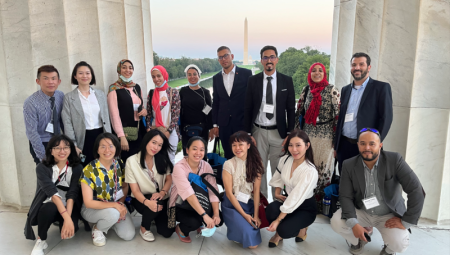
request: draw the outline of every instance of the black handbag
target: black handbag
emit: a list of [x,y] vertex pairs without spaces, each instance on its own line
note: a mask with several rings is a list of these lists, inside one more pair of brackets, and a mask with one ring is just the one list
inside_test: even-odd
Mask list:
[[215,138],[213,153],[207,153],[207,156],[208,162],[211,166],[215,175],[216,175],[216,180],[217,184],[223,186],[222,174],[223,170],[223,165],[227,159],[221,156],[220,155],[220,148],[218,153],[217,154],[217,149],[219,146],[219,142],[220,142],[219,138]]
[[201,135],[203,131],[204,125],[201,123],[197,125],[188,125],[184,127],[184,130],[187,136],[192,137],[197,136],[201,136]]
[[[299,125],[301,130],[305,129],[304,128],[305,120],[304,115],[305,117],[306,111],[304,107],[303,108],[300,113],[299,120]],[[303,105],[305,102],[310,88],[308,84],[305,89],[305,92],[303,100]]]

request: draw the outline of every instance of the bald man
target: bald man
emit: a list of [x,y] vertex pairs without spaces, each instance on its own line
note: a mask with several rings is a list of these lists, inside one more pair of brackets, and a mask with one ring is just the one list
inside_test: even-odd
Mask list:
[[[425,193],[417,176],[398,153],[381,150],[382,144],[378,130],[371,128],[364,128],[359,131],[358,142],[359,155],[344,161],[341,177],[340,188],[340,198],[341,208],[336,212],[331,220],[332,229],[342,236],[351,244],[350,253],[355,254],[361,254],[370,235],[367,229],[373,227],[377,228],[381,234],[385,244],[379,255],[402,253],[409,247],[409,228],[417,224],[423,207]],[[408,195],[407,208],[402,194],[402,190]]]

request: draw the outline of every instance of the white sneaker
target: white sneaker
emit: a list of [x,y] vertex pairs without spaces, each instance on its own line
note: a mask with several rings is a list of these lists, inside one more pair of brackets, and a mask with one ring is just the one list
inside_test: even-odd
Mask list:
[[45,250],[48,246],[48,245],[45,240],[38,239],[32,251],[31,255],[44,255],[44,248]]
[[139,232],[142,238],[146,241],[151,242],[155,240],[155,238],[152,232],[150,231],[145,231],[145,233],[142,233],[142,232],[140,229]]
[[92,232],[93,244],[100,247],[105,245],[106,243],[106,238],[101,230],[96,229],[96,225],[95,224],[92,228]]

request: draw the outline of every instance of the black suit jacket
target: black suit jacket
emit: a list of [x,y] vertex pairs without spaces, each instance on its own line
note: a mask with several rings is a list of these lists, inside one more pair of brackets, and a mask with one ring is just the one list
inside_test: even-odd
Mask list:
[[[381,195],[389,209],[394,215],[411,224],[417,224],[423,208],[425,196],[422,186],[417,176],[401,156],[400,154],[393,152],[381,151],[379,157],[377,178]],[[363,208],[362,200],[364,197],[366,188],[363,162],[361,156],[359,155],[344,161],[340,180],[339,193],[339,198],[342,210],[342,219],[357,218],[355,208],[359,209]],[[402,189],[407,195],[407,207],[405,207],[405,202],[402,195]]]
[[[380,132],[382,142],[387,135],[393,120],[393,108],[391,87],[389,83],[383,82],[369,78],[370,79],[367,85],[362,96],[358,110],[357,119],[357,131],[367,127],[374,128]],[[336,131],[335,150],[338,150],[341,137],[347,109],[352,89],[352,83],[343,87],[341,91],[341,103],[339,117]]]
[[243,68],[236,67],[235,74],[232,90],[230,96],[228,94],[225,88],[223,81],[222,71],[213,76],[213,97],[212,112],[213,124],[216,124],[220,127],[227,126],[231,117],[233,117],[240,124],[238,125],[243,125],[244,113],[244,106],[245,96],[247,89],[247,83],[248,79],[252,74],[251,70]]
[[[280,137],[284,139],[287,135],[287,133],[294,129],[295,107],[295,93],[292,78],[281,73],[277,72],[277,82],[276,105],[276,117],[277,127]],[[248,81],[247,91],[245,104],[244,127],[246,132],[251,133],[252,128],[261,106],[263,93],[263,84],[264,74],[262,72],[250,77]]]

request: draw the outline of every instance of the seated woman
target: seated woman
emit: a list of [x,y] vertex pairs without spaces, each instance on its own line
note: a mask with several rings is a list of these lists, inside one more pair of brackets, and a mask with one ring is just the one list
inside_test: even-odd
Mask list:
[[230,142],[234,157],[224,163],[222,176],[226,195],[222,203],[222,209],[224,221],[227,226],[227,235],[228,239],[242,244],[244,248],[256,248],[261,242],[261,236],[259,228],[261,221],[258,216],[259,212],[260,194],[261,177],[264,173],[262,161],[258,151],[250,136],[245,131],[239,131],[230,136]]
[[[277,170],[270,181],[269,185],[276,188],[275,193],[276,200],[268,205],[266,209],[266,217],[270,224],[268,230],[272,232],[276,231],[275,235],[269,240],[269,247],[276,247],[281,240],[296,237],[295,242],[301,242],[305,240],[307,227],[313,223],[316,217],[317,211],[317,207],[314,196],[314,189],[316,188],[318,179],[318,172],[314,164],[313,153],[309,138],[304,131],[294,129],[287,138],[284,147],[285,155],[280,158]],[[280,193],[283,187],[287,195],[285,196]]]
[[[169,203],[169,228],[175,227],[175,221],[181,222],[176,226],[175,231],[182,242],[191,243],[189,233],[195,230],[199,233],[204,222],[209,230],[215,226],[221,224],[219,208],[219,198],[208,188],[209,200],[212,206],[212,211],[209,216],[200,204],[190,183],[189,174],[192,173],[199,176],[205,173],[209,173],[213,174],[213,170],[207,162],[203,160],[206,149],[206,143],[203,138],[196,136],[190,139],[187,144],[186,149],[188,156],[178,162],[174,167],[173,174],[173,186],[171,192]],[[179,195],[183,201],[187,201],[194,210],[187,210],[174,206]],[[217,186],[215,178],[207,175],[206,179],[217,191]]]
[[74,207],[79,191],[78,179],[82,171],[82,166],[78,157],[74,144],[70,138],[65,135],[55,135],[50,139],[45,152],[46,158],[36,166],[37,184],[36,193],[31,205],[28,215],[25,228],[25,235],[27,239],[36,240],[35,235],[33,231],[32,226],[38,225],[38,239],[32,251],[31,255],[44,255],[44,250],[49,246],[46,242],[47,238],[47,233],[53,222],[58,221],[62,239],[69,239],[73,237],[78,228],[78,223],[80,208]]
[[132,192],[132,204],[137,211],[142,215],[141,227],[139,232],[142,238],[146,241],[154,241],[155,237],[150,230],[152,220],[154,220],[156,224],[158,234],[168,238],[173,234],[174,228],[169,229],[168,225],[167,204],[172,183],[172,175],[173,165],[169,158],[169,150],[171,150],[167,137],[160,131],[155,129],[147,133],[144,137],[141,145],[140,152],[127,159],[125,171],[126,175],[126,180],[130,187]]
[[81,209],[81,216],[89,222],[96,224],[92,228],[93,245],[98,246],[104,246],[106,243],[106,239],[103,233],[107,233],[111,226],[122,240],[132,240],[135,235],[135,227],[124,203],[126,196],[123,195],[128,193],[128,185],[123,181],[124,177],[124,172],[123,163],[115,158],[119,156],[121,152],[120,142],[116,136],[110,133],[103,133],[98,136],[95,142],[94,147],[95,159],[84,168],[80,179],[84,204]]

